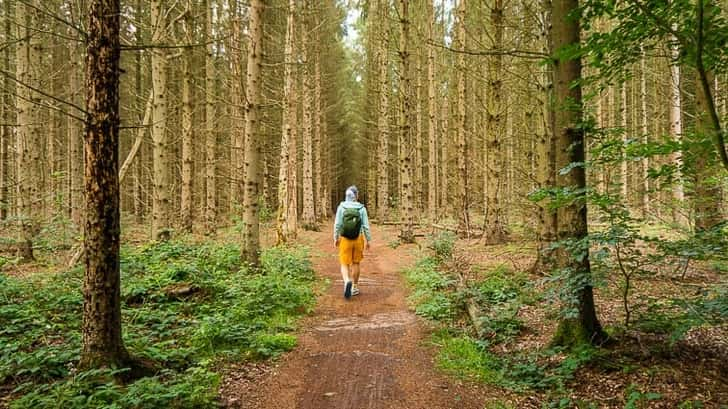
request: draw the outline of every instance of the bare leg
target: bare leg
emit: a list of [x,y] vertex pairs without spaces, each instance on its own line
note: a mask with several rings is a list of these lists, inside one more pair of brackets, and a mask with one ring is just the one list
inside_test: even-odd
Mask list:
[[359,278],[360,274],[360,264],[358,263],[353,263],[351,267],[352,279],[354,286],[357,287],[358,285]]
[[350,281],[350,277],[349,275],[350,269],[348,265],[342,264],[341,265],[341,270],[342,278],[345,284],[348,281]]

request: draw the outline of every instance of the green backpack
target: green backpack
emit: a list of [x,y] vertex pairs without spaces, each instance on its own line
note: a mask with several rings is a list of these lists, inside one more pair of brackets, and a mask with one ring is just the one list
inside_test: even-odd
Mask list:
[[343,215],[342,232],[342,236],[349,239],[355,239],[359,237],[361,230],[362,223],[361,219],[360,208],[345,208]]

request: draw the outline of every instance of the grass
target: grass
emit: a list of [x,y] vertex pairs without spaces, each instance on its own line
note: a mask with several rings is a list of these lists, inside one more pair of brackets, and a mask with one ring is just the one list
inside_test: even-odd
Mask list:
[[[124,385],[113,381],[124,368],[80,372],[75,369],[79,359],[82,300],[82,270],[76,269],[48,276],[40,274],[21,279],[0,275],[0,319],[4,324],[0,329],[0,392],[11,394],[17,398],[9,404],[12,408],[81,407],[137,408],[156,407],[184,408],[215,407],[220,368],[227,362],[271,358],[294,347],[297,341],[292,334],[298,317],[310,311],[314,302],[314,275],[311,263],[302,248],[271,248],[262,253],[262,270],[239,269],[238,248],[233,245],[201,244],[176,241],[124,248],[122,252],[122,314],[124,341],[132,356],[157,363],[159,369],[155,375]],[[178,296],[168,290],[176,286],[188,287],[190,295]]]

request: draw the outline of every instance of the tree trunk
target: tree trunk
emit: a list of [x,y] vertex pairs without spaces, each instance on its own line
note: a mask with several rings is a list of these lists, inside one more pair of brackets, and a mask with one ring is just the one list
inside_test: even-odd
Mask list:
[[[555,186],[556,171],[553,121],[554,117],[553,96],[553,70],[551,65],[544,65],[539,75],[538,94],[542,100],[537,109],[536,120],[536,144],[535,155],[537,180],[539,189],[547,189]],[[538,203],[538,248],[537,259],[532,269],[536,272],[547,273],[553,265],[551,249],[557,238],[557,216],[555,211],[551,209],[549,201],[545,199]],[[551,12],[546,1],[544,1],[540,18],[541,43],[543,44],[543,52],[548,52],[552,47],[548,33],[551,22]]]
[[399,162],[401,171],[400,209],[401,219],[400,239],[406,243],[413,243],[415,240],[413,228],[415,207],[415,202],[413,180],[413,161],[414,149],[411,132],[412,116],[411,82],[409,68],[410,61],[409,40],[409,0],[399,0],[400,35],[399,54],[400,58],[399,77],[400,119],[400,153]]
[[[9,184],[12,179],[12,173],[9,150],[11,142],[13,136],[10,125],[13,121],[12,110],[15,107],[12,92],[13,87],[6,76],[3,80],[4,90],[2,100],[2,116],[0,118],[3,122],[2,131],[2,139],[0,142],[0,166],[2,169],[0,172],[0,222],[12,216],[13,198],[9,188]],[[13,6],[11,2],[5,1],[3,12],[5,19],[4,32],[6,40],[13,37],[13,28],[12,23]],[[11,70],[11,51],[12,47],[6,45],[3,52],[3,68],[10,73]]]
[[[413,169],[411,181],[413,186],[414,206],[418,214],[422,214],[424,207],[424,189],[425,185],[423,177],[423,113],[424,108],[423,81],[425,79],[422,47],[418,47],[416,58],[416,76],[417,80],[416,85],[416,96],[415,100],[416,104],[415,115],[415,127],[414,134],[410,137],[414,139],[413,153],[414,155],[413,161]],[[416,29],[418,19],[414,18]]]
[[[188,47],[183,50],[182,69],[183,73],[182,86],[182,162],[181,177],[182,181],[180,202],[181,212],[181,229],[185,232],[191,232],[193,223],[192,214],[193,203],[192,203],[194,160],[194,130],[193,126],[194,114],[194,77],[192,70],[194,63],[194,55],[193,48]],[[190,46],[194,41],[194,26],[193,13],[191,12],[192,0],[187,0],[187,9],[184,19],[185,42]]]
[[[157,48],[151,51],[152,73],[152,79],[154,94],[152,117],[153,163],[153,179],[152,238],[157,241],[163,239],[169,234],[170,220],[170,195],[169,170],[170,150],[167,138],[167,118],[168,114],[167,99],[167,70],[168,62],[164,50]],[[164,0],[151,0],[151,19],[153,30],[152,40],[153,44],[162,44],[166,37],[165,28],[167,24],[163,7]]]
[[242,202],[242,191],[241,186],[243,178],[242,171],[242,163],[244,144],[244,118],[245,114],[243,106],[244,102],[243,71],[242,51],[244,47],[240,7],[237,0],[231,1],[232,35],[231,39],[232,45],[231,55],[232,61],[231,66],[233,87],[232,91],[233,103],[231,108],[233,112],[231,120],[233,121],[231,141],[230,162],[230,215],[234,214],[237,208]]
[[620,165],[620,190],[621,200],[629,207],[628,170],[628,160],[626,152],[628,140],[628,124],[627,117],[628,113],[627,104],[627,83],[625,82],[621,84],[620,91],[620,109],[621,130],[622,140],[622,151]]
[[87,64],[87,124],[85,138],[85,169],[86,215],[84,245],[86,270],[83,289],[84,301],[82,336],[81,368],[124,367],[129,358],[122,341],[120,294],[120,223],[118,165],[119,121],[120,0],[94,0],[91,5],[88,29]]
[[23,261],[34,261],[33,242],[39,231],[43,205],[41,188],[40,157],[41,130],[40,109],[41,95],[20,83],[38,87],[40,79],[41,40],[38,32],[40,1],[33,0],[29,2],[17,2],[16,20],[22,23],[18,24],[16,61],[17,78],[19,82],[16,87],[17,101],[17,120],[18,124],[16,136],[17,194],[17,214],[20,225],[19,256]]
[[295,158],[291,158],[295,145],[295,130],[296,122],[293,118],[296,109],[294,68],[295,60],[294,50],[295,32],[296,0],[289,0],[285,41],[284,62],[284,76],[282,127],[280,151],[278,197],[277,243],[281,244],[286,242],[295,235],[295,221],[290,218],[297,217],[295,212],[291,213],[291,204],[296,194],[295,186],[292,186],[292,172],[296,171],[295,165],[291,170],[291,163],[295,163]]
[[[470,229],[469,214],[468,191],[468,169],[467,165],[468,157],[468,147],[466,133],[467,128],[466,105],[466,76],[465,53],[458,53],[457,58],[456,70],[457,96],[457,113],[456,117],[457,121],[456,129],[457,135],[456,139],[457,147],[457,199],[456,203],[458,225],[461,230],[468,232]],[[467,49],[466,25],[465,21],[466,13],[466,0],[459,0],[457,12],[456,31],[456,35],[457,47],[462,50]]]
[[[427,46],[427,84],[428,114],[428,170],[428,216],[431,222],[437,221],[438,166],[437,141],[436,129],[437,125],[436,85],[435,80],[436,73],[435,58],[435,48],[432,46]],[[426,1],[428,25],[428,40],[434,41],[434,30],[436,18],[432,2]]]
[[320,33],[320,29],[316,29],[316,36],[314,42],[314,108],[314,135],[313,139],[314,149],[314,169],[315,191],[314,196],[316,201],[315,206],[316,219],[318,223],[324,218],[326,213],[323,195],[323,183],[322,164],[323,152],[322,145],[323,141],[322,128],[323,109],[322,100],[322,89],[321,85],[322,81],[321,66],[321,48],[320,44],[321,38]]
[[389,58],[388,54],[389,42],[388,3],[380,4],[379,10],[380,22],[380,47],[377,55],[379,68],[379,107],[378,130],[378,161],[377,172],[378,176],[377,211],[377,218],[381,221],[386,220],[389,213],[390,206],[389,193],[389,169],[388,165],[389,159],[389,74]]
[[[561,169],[573,163],[583,163],[585,157],[584,134],[580,124],[582,120],[581,95],[581,64],[579,59],[566,59],[558,52],[564,48],[579,43],[579,20],[572,16],[578,8],[578,0],[552,0],[552,21],[562,22],[551,27],[551,53],[554,65],[554,94],[555,98],[553,132],[556,143],[556,168]],[[572,345],[584,342],[600,344],[607,338],[597,318],[594,303],[588,249],[578,245],[572,246],[567,245],[560,253],[558,262],[561,267],[569,270],[570,278],[565,280],[573,286],[569,291],[575,297],[574,301],[578,307],[578,318],[562,318],[553,342],[560,345]],[[580,193],[567,205],[558,209],[558,240],[583,240],[587,235],[587,210],[585,193]],[[582,190],[586,188],[585,167],[577,166],[567,173],[557,175],[557,186],[563,189],[571,189]]]
[[[70,171],[70,198],[71,218],[73,222],[80,230],[83,226],[83,190],[82,186],[83,178],[83,152],[82,150],[83,138],[81,126],[83,124],[74,118],[68,117],[68,135]],[[83,90],[81,74],[81,53],[78,47],[71,47],[71,54],[70,81],[71,87],[71,102],[80,105],[81,101],[80,95]]]
[[[644,54],[644,50],[642,47],[642,56],[640,62],[640,80],[641,124],[642,142],[646,145],[649,141],[647,99],[646,62],[646,58]],[[646,219],[650,212],[649,170],[649,157],[644,157],[641,162],[641,170],[642,188],[641,203],[642,217]]]
[[[673,39],[674,43],[671,47],[671,57],[673,61],[670,66],[671,75],[670,96],[669,121],[670,127],[670,135],[673,140],[680,144],[682,140],[682,106],[680,89],[681,79],[681,71],[677,61],[679,55],[679,51],[677,41]],[[673,154],[671,158],[672,163],[676,168],[673,178],[673,201],[672,205],[673,213],[673,222],[686,226],[687,222],[682,205],[685,199],[682,172],[683,172],[682,153],[682,148]]]
[[[498,244],[505,241],[507,235],[503,217],[504,176],[505,164],[503,157],[503,134],[505,115],[505,106],[502,94],[502,55],[489,56],[488,71],[488,81],[490,88],[487,99],[486,133],[487,141],[486,191],[487,193],[485,227],[485,240],[487,244]],[[503,47],[503,41],[504,23],[503,19],[504,9],[502,0],[494,0],[490,18],[492,29],[494,33],[493,42],[493,49],[499,49]]]
[[310,25],[306,24],[309,18],[310,12],[310,5],[308,0],[304,0],[303,3],[301,31],[300,29],[301,47],[302,75],[303,81],[302,92],[303,136],[302,134],[303,160],[303,201],[302,218],[303,228],[309,230],[318,230],[315,214],[315,209],[313,177],[313,151],[314,147],[313,134],[313,96],[312,77],[309,58],[309,39],[308,32]]
[[241,259],[250,265],[258,266],[260,249],[259,230],[259,192],[261,184],[260,161],[262,157],[260,135],[258,129],[258,117],[262,85],[261,76],[263,29],[263,22],[262,18],[264,5],[263,0],[250,0],[249,34],[250,42],[248,48],[246,83],[245,151],[244,160],[244,175],[245,192],[243,206],[243,221],[244,225],[241,250]]
[[206,13],[205,38],[207,43],[206,47],[205,68],[205,123],[206,127],[205,150],[205,190],[206,194],[205,209],[205,230],[207,234],[211,234],[215,232],[216,228],[216,215],[217,211],[216,206],[217,192],[216,181],[216,148],[217,143],[216,139],[215,108],[215,81],[216,77],[214,61],[214,54],[215,46],[212,33],[214,0],[207,0],[206,5]]

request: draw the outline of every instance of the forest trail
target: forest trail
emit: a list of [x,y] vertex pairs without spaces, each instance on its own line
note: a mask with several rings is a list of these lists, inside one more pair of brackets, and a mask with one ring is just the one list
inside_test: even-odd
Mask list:
[[312,255],[318,277],[330,279],[331,285],[319,298],[315,312],[303,322],[299,331],[299,345],[283,358],[278,366],[245,392],[241,391],[241,402],[245,408],[290,409],[364,409],[387,408],[408,409],[483,408],[483,388],[447,378],[435,371],[432,352],[426,345],[427,332],[421,320],[408,310],[406,300],[407,292],[401,270],[415,261],[410,247],[390,248],[387,244],[397,236],[394,230],[374,226],[372,250],[365,253],[360,282],[361,294],[348,300],[344,299],[337,254],[332,242],[331,225],[326,225],[321,232],[303,234],[313,249]]

